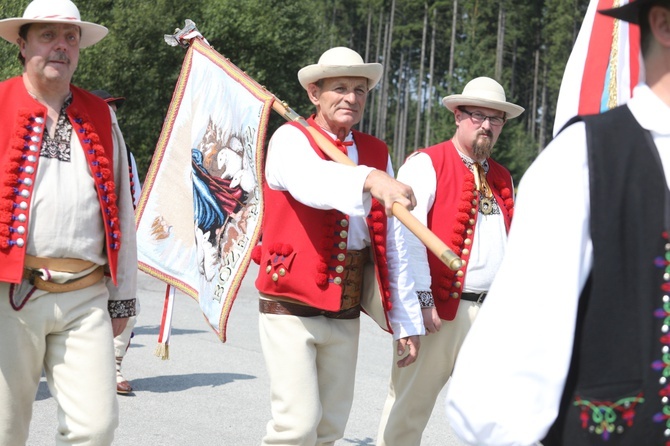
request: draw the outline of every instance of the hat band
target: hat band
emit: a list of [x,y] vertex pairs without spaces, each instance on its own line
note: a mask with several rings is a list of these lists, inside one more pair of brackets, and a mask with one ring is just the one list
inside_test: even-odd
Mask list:
[[75,17],[65,17],[57,15],[54,15],[50,16],[41,16],[31,18],[33,19],[37,19],[41,20],[48,19],[65,20],[72,21],[79,21],[79,19]]

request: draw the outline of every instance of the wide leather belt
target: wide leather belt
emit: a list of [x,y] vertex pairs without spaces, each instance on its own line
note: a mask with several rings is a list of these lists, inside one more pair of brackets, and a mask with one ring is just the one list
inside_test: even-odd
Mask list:
[[361,296],[363,284],[364,266],[369,261],[369,248],[359,250],[353,250],[347,251],[345,261],[345,267],[343,275],[341,305],[341,309],[344,310],[355,307],[360,305]]
[[464,300],[474,302],[478,304],[484,303],[483,302],[487,294],[487,292],[483,292],[481,293],[462,293],[461,295],[461,299]]
[[64,283],[58,283],[42,279],[42,269],[71,273],[79,273],[95,266],[95,263],[79,259],[57,258],[48,258],[26,255],[24,263],[23,278],[28,281],[38,289],[53,293],[60,293],[74,291],[85,288],[94,284],[104,277],[104,266],[99,266],[86,275]]
[[259,309],[260,313],[287,315],[291,315],[303,317],[326,316],[324,317],[339,319],[354,319],[359,317],[361,309],[360,303],[362,290],[364,265],[369,259],[369,248],[361,250],[351,250],[346,252],[344,270],[342,274],[342,282],[341,303],[339,311],[328,311],[297,303],[290,302],[283,300],[276,300],[271,296],[267,296],[259,300]]
[[38,257],[29,255],[25,255],[24,267],[30,269],[46,269],[56,271],[72,273],[79,273],[94,266],[96,264],[86,260],[67,258],[54,258]]
[[357,319],[360,315],[360,305],[355,307],[337,312],[327,311],[304,305],[283,301],[259,299],[259,312],[267,314],[290,315],[302,317],[307,317],[324,316],[328,318],[341,319]]

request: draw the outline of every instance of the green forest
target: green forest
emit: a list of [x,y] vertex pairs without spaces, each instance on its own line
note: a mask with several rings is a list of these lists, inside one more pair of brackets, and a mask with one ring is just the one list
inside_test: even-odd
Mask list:
[[[506,88],[507,99],[526,108],[524,115],[507,123],[492,156],[510,169],[516,181],[551,138],[555,106],[563,71],[587,8],[588,0],[220,0],[198,1],[168,0],[75,0],[83,19],[107,26],[111,33],[97,45],[83,50],[73,83],[85,89],[104,89],[127,100],[118,114],[126,142],[136,156],[142,179],[151,160],[186,50],[165,44],[164,35],[183,27],[186,19],[191,19],[212,46],[304,117],[314,112],[297,78],[298,69],[317,61],[322,52],[333,46],[347,46],[359,52],[367,62],[381,62],[385,68],[382,81],[369,95],[365,115],[358,128],[383,139],[388,144],[396,169],[409,152],[450,138],[454,130],[453,117],[441,104],[440,99],[447,94],[460,93],[466,82],[477,76],[491,76]],[[16,46],[0,42],[0,80],[22,73]],[[29,0],[3,0],[0,6],[0,18],[20,17]],[[282,124],[282,118],[274,114],[270,131]]]

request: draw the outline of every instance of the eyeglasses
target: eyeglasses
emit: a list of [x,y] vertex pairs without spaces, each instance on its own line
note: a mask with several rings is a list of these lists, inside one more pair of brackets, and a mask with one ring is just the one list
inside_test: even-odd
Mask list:
[[481,113],[477,111],[471,112],[462,108],[459,108],[460,111],[470,116],[471,120],[476,124],[481,125],[487,118],[491,126],[497,127],[501,126],[506,122],[505,118],[497,116],[488,116]]

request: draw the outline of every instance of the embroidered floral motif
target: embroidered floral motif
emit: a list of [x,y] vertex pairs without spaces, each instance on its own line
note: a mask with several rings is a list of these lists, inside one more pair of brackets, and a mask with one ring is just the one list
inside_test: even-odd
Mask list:
[[108,311],[111,318],[124,318],[134,316],[136,315],[136,299],[129,299],[131,300],[111,301],[108,302]]
[[[666,240],[664,256],[655,258],[655,265],[663,270],[663,281],[661,288],[663,293],[662,302],[662,307],[655,310],[654,316],[663,321],[659,340],[659,354],[660,358],[652,362],[652,369],[661,372],[661,376],[658,381],[662,388],[658,392],[662,405],[662,410],[653,417],[654,422],[665,424],[665,437],[670,439],[670,382],[667,377],[670,377],[670,240],[667,232],[664,231],[663,236]],[[670,446],[670,440],[665,442],[665,446]]]
[[645,401],[641,393],[634,397],[629,397],[620,399],[616,402],[588,400],[583,399],[577,396],[573,404],[578,407],[581,406],[581,412],[580,417],[583,429],[588,429],[589,432],[601,436],[603,440],[607,441],[613,433],[622,434],[625,429],[633,425],[636,405]]
[[48,132],[44,132],[42,147],[40,152],[40,156],[48,158],[55,158],[65,162],[71,162],[71,150],[70,141],[72,130],[72,126],[67,117],[66,110],[72,101],[72,96],[70,95],[63,104],[58,117],[54,139],[49,136]]
[[418,298],[421,308],[429,308],[434,306],[434,299],[431,291],[417,291],[417,294]]

